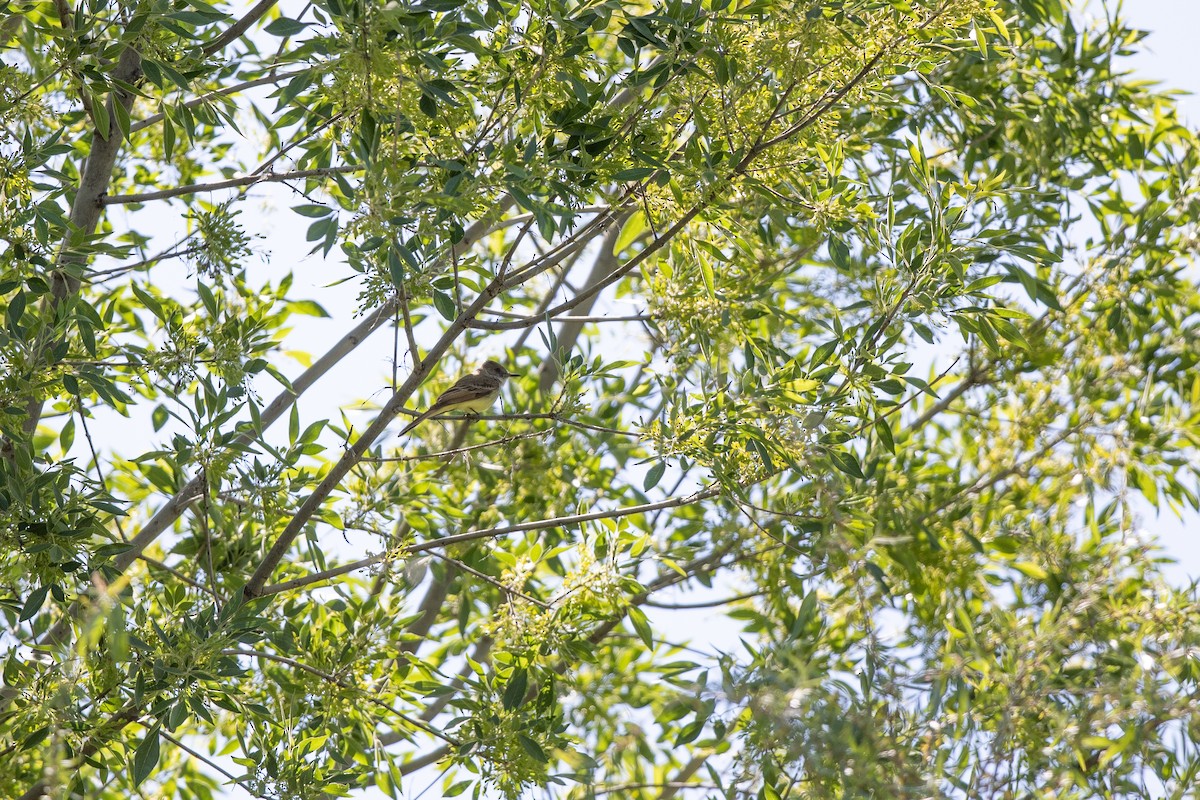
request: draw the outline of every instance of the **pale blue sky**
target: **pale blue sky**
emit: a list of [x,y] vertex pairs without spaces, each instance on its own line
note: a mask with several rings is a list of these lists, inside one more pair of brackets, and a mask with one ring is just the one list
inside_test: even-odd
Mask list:
[[[1124,5],[1124,15],[1134,26],[1151,32],[1138,56],[1128,59],[1129,67],[1142,77],[1161,81],[1164,87],[1186,90],[1192,94],[1178,98],[1182,113],[1188,127],[1194,130],[1200,125],[1200,50],[1196,35],[1200,28],[1200,3],[1195,0],[1132,0]],[[1168,575],[1178,584],[1185,584],[1200,577],[1200,515],[1193,513],[1179,520],[1166,510],[1156,517],[1149,511],[1143,515],[1143,527],[1147,533],[1158,538],[1166,553],[1178,561],[1167,569]],[[1200,272],[1193,268],[1193,274],[1200,278]]]

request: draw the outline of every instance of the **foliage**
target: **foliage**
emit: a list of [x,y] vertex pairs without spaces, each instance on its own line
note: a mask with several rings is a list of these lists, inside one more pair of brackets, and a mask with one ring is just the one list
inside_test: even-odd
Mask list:
[[[8,2],[0,31],[10,62],[0,72],[0,434],[0,606],[6,622],[0,720],[0,796],[325,798],[441,780],[443,795],[807,797],[1181,797],[1198,776],[1196,593],[1169,587],[1139,517],[1200,507],[1200,299],[1189,266],[1199,245],[1196,144],[1165,95],[1119,71],[1142,37],[1112,13],[1092,23],[1055,0],[717,0],[668,3],[318,0],[299,8],[179,0]],[[456,426],[435,418],[400,441],[385,434],[403,408],[422,408],[466,366],[494,356],[524,374],[505,389],[505,411]],[[285,237],[306,239],[326,283],[354,282],[357,310],[302,298],[291,273],[258,259],[267,243],[254,198],[293,208]],[[392,382],[378,408],[329,398],[336,367],[385,328]],[[332,316],[346,333],[316,357],[294,351],[291,332]],[[736,626],[741,648],[712,654],[686,645],[712,619]],[[365,397],[389,377],[357,374],[350,383]]]

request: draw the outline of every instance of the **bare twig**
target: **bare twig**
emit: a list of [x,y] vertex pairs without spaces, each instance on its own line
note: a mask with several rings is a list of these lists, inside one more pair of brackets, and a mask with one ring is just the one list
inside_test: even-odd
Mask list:
[[432,453],[407,456],[370,458],[361,459],[365,463],[390,463],[441,459],[479,450],[500,446],[517,441],[545,436],[553,432],[553,428],[544,430],[528,432],[500,438],[477,444]]
[[[185,108],[193,108],[211,101],[219,97],[232,95],[255,87],[279,83],[310,71],[308,68],[291,72],[281,73],[273,72],[266,76],[219,89],[191,99],[181,104]],[[166,118],[165,112],[159,112],[131,125],[130,130],[131,134],[152,126]]]
[[152,192],[104,197],[101,202],[105,205],[135,204],[199,193],[253,185],[259,183],[284,181],[314,177],[324,177],[361,171],[364,167],[357,165],[344,165],[340,166],[286,172],[253,174],[216,182],[192,184]]
[[220,774],[232,783],[236,784],[253,796],[262,798],[266,796],[257,794],[242,780],[224,769],[217,763],[191,748],[165,730],[159,728],[159,735],[192,757],[201,762],[211,769]]
[[279,583],[265,586],[261,589],[260,596],[268,596],[326,581],[326,580],[380,563],[388,558],[387,554],[373,555],[344,565]]
[[473,568],[461,561],[436,551],[430,551],[431,555],[449,562],[458,568],[485,581],[506,594],[518,597],[545,610],[551,609],[551,605],[527,594],[504,584],[492,577]]
[[761,596],[765,591],[757,591],[729,597],[721,598],[716,600],[690,603],[660,603],[647,600],[643,605],[666,610],[685,610],[711,608],[734,603]]
[[714,486],[686,496],[650,503],[582,514],[571,515],[465,532],[414,544],[407,548],[406,553],[412,554],[441,548],[464,542],[497,537],[517,532],[552,529],[602,519],[617,518],[645,513],[665,508],[675,508],[693,504],[715,496],[720,492],[719,487]]
[[418,719],[397,710],[383,701],[369,695],[362,688],[353,686],[334,675],[289,657],[261,651],[240,649],[226,649],[221,651],[223,655],[251,657],[281,663],[311,674],[343,689],[362,694],[367,701],[384,709],[401,719],[407,724],[430,735],[456,746],[458,742],[441,731]]
[[[688,496],[652,503],[603,511],[546,519],[506,526],[501,526],[462,533],[410,545],[404,549],[404,556],[433,551],[459,543],[502,536],[510,533],[534,530],[543,530],[601,519],[617,518],[692,504],[716,495],[719,490],[713,487]],[[380,553],[341,566],[282,582],[261,587],[254,596],[266,596],[322,582],[330,578],[379,563],[395,556],[390,553]]]

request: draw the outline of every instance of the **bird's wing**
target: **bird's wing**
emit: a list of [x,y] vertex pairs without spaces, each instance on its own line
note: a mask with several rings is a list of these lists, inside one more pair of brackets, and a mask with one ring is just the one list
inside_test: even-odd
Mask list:
[[438,397],[430,408],[431,411],[478,399],[489,394],[496,388],[486,381],[472,380],[475,376],[466,376],[444,392]]
[[429,417],[447,408],[483,397],[498,389],[491,381],[476,375],[466,375],[440,395],[427,410],[414,419],[399,432],[398,436],[402,436]]

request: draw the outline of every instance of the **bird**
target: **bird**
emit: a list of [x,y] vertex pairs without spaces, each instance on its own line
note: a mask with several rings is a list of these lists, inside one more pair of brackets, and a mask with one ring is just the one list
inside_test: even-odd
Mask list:
[[430,407],[402,429],[398,435],[403,436],[429,417],[436,414],[457,410],[479,413],[491,407],[497,398],[507,378],[518,377],[518,373],[512,373],[496,361],[490,359],[473,372],[464,376],[440,395]]

